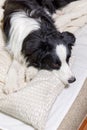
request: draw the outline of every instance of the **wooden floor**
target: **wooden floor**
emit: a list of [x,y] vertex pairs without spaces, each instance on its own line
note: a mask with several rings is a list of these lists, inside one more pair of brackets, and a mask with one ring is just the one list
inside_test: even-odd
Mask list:
[[79,129],[80,130],[87,130],[87,116],[83,121]]

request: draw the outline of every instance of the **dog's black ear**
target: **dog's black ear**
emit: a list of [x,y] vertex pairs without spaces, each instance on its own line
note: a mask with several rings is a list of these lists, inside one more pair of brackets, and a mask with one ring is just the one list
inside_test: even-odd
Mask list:
[[67,45],[72,46],[74,46],[76,39],[75,37],[72,33],[68,32],[63,32],[61,35],[61,37]]

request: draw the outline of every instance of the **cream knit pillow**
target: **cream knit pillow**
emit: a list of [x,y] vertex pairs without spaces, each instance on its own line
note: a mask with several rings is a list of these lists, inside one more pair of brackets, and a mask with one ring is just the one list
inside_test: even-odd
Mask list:
[[4,112],[14,117],[23,121],[28,124],[32,125],[35,128],[39,130],[44,130],[49,112],[53,104],[56,99],[56,98],[60,93],[63,90],[64,86],[60,81],[56,75],[55,72],[44,71],[40,71],[34,79],[30,82],[29,82],[25,88],[21,90],[16,93],[10,94],[6,96],[5,94],[0,100],[0,111]]

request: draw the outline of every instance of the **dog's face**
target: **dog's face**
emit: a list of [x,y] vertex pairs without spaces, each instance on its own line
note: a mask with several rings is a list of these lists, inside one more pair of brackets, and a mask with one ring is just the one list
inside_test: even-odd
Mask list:
[[41,36],[43,36],[39,34],[38,31],[35,32],[29,35],[30,36],[26,38],[23,44],[23,48],[22,52],[23,52],[30,66],[32,66],[36,67],[40,69],[53,70],[58,70],[60,80],[61,78],[65,84],[71,83],[75,81],[75,79],[71,72],[69,65],[69,60],[71,56],[71,51],[73,44],[74,46],[75,39],[74,35],[70,33],[66,32],[61,33],[61,35],[60,36],[56,34],[52,35],[47,36],[49,37],[44,37],[44,40]]

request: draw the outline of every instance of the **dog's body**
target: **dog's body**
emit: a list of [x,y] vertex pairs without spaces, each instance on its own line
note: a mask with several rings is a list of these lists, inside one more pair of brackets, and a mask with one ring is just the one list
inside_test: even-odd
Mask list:
[[[69,59],[71,55],[71,51],[73,44],[74,46],[75,39],[74,35],[68,32],[66,32],[60,33],[55,27],[53,19],[51,18],[51,14],[58,8],[63,6],[70,2],[69,0],[59,0],[59,2],[56,0],[11,0],[7,0],[5,4],[4,23],[4,31],[7,38],[7,48],[13,57],[14,58],[20,62],[24,62],[29,66],[33,66],[39,69],[44,69],[51,70],[55,69],[58,70],[60,78],[65,84],[74,82],[76,80],[75,79],[72,75],[72,74],[68,65]],[[48,7],[52,7],[48,5],[53,5],[52,9]],[[75,0],[70,0],[73,1]]]

